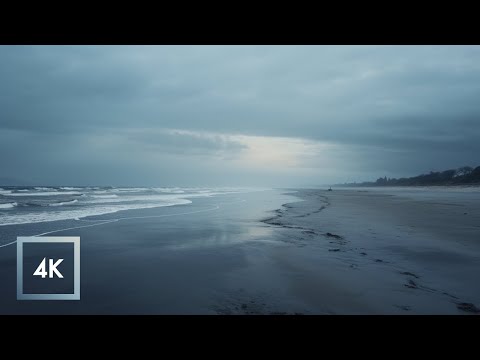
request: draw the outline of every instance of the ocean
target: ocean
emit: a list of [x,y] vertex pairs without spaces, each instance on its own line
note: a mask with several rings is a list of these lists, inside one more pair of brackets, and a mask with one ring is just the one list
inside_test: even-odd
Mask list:
[[2,186],[0,190],[0,247],[13,241],[8,234],[7,226],[18,228],[18,225],[46,223],[62,221],[79,221],[89,217],[115,213],[128,210],[156,208],[191,204],[194,199],[262,190],[249,188],[208,188],[192,187],[188,188],[172,187],[66,187],[14,187]]

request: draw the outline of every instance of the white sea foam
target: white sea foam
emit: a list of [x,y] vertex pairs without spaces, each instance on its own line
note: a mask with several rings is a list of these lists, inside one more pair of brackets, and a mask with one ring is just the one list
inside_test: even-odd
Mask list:
[[188,193],[186,194],[173,194],[151,195],[134,195],[126,194],[119,196],[115,197],[111,197],[108,195],[92,195],[93,199],[85,199],[85,203],[101,203],[106,204],[110,203],[131,202],[142,202],[175,201],[179,199],[185,199],[199,197],[206,197],[223,193],[202,193],[200,194]]
[[36,187],[33,189],[37,190],[42,191],[57,191],[57,189],[49,187]]
[[47,192],[43,192],[23,193],[13,193],[7,195],[9,196],[50,196],[69,195],[79,195],[82,193],[75,191],[74,191],[52,192],[48,191]]
[[66,190],[82,190],[82,188],[76,187],[62,187],[59,189]]
[[72,200],[64,202],[52,203],[47,206],[57,206],[70,205],[78,202],[77,198]]
[[165,188],[162,187],[158,188],[152,188],[152,190],[154,190],[158,192],[167,193],[184,193],[185,191],[180,188]]
[[5,190],[1,188],[0,189],[0,195],[7,195],[12,193],[12,191],[10,190]]
[[141,209],[162,207],[186,204],[190,204],[192,201],[185,199],[178,199],[174,200],[147,204],[120,204],[104,206],[94,206],[87,208],[81,208],[73,210],[53,211],[49,211],[38,213],[34,213],[10,215],[5,215],[0,217],[0,226],[33,223],[78,219],[90,216],[95,216],[107,214],[125,210]]
[[91,195],[92,198],[105,199],[118,198],[118,195],[112,194],[108,195]]
[[111,192],[139,192],[151,190],[148,188],[114,188],[109,190]]
[[[36,196],[45,198],[32,199],[29,203],[40,204],[45,210],[41,211],[37,208],[22,207],[21,212],[4,212],[0,217],[0,226],[72,219],[78,219],[83,217],[106,214],[124,210],[161,207],[184,204],[189,204],[193,198],[198,198],[243,192],[254,189],[232,188],[181,188],[177,187],[165,188],[116,188],[104,189],[91,187],[90,191],[84,187],[81,192],[75,191],[58,191],[52,188],[42,188],[55,191],[35,191],[28,193],[9,193],[4,196]],[[69,201],[61,199],[60,202],[52,202],[52,198],[56,200],[58,195],[75,195],[79,197]],[[77,202],[74,206],[67,206]]]
[[14,203],[8,203],[0,204],[0,209],[9,209],[14,207],[18,205],[16,202],[12,202]]

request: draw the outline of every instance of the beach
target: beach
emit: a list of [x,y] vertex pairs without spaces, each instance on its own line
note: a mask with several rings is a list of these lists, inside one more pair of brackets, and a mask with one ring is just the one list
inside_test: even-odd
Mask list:
[[[420,189],[410,188],[384,189],[371,188],[363,189],[326,191],[304,190],[294,194],[305,201],[284,205],[275,216],[265,222],[284,228],[282,239],[297,247],[287,253],[282,252],[277,259],[298,274],[299,280],[292,284],[293,293],[310,303],[312,312],[317,313],[350,314],[471,314],[479,312],[480,293],[477,278],[480,268],[480,214],[478,189],[460,189],[438,188]],[[297,255],[302,261],[292,261]]]
[[320,189],[293,189],[256,191],[192,198],[190,203],[181,203],[170,206],[133,209],[75,219],[0,227],[0,234],[7,239],[49,232],[51,236],[81,236],[81,301],[16,301],[16,245],[0,247],[0,313],[7,314],[308,314],[476,314],[480,305],[480,289],[477,278],[480,271],[480,194],[477,190],[452,191],[448,189],[337,189],[331,191]]

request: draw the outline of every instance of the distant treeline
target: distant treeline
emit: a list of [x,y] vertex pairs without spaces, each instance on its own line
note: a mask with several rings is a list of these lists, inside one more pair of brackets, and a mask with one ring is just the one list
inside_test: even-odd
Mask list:
[[431,171],[430,173],[407,178],[386,178],[388,177],[379,178],[374,182],[348,183],[340,184],[344,186],[419,186],[442,185],[480,184],[480,166],[473,168],[469,166],[464,166],[457,169],[452,169],[439,172],[435,172]]

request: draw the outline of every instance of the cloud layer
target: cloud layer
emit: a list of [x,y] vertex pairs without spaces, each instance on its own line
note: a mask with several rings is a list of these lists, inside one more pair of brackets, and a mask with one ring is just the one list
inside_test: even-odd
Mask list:
[[0,46],[0,155],[3,176],[35,183],[78,184],[167,185],[244,185],[295,186],[369,179],[379,176],[409,176],[421,172],[456,167],[466,164],[479,165],[480,141],[480,50],[478,46],[79,46]]

